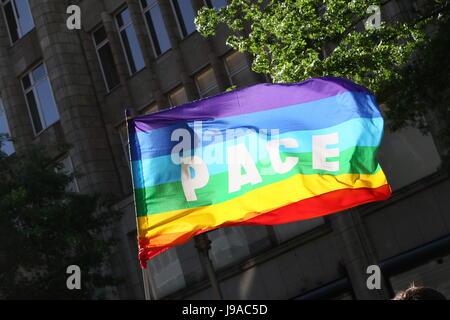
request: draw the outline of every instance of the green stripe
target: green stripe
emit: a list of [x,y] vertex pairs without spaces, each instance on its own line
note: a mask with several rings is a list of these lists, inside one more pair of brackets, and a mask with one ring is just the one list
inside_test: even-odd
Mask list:
[[[223,202],[240,196],[252,190],[287,179],[298,174],[308,175],[319,174],[330,175],[353,174],[375,174],[380,168],[376,159],[376,154],[378,147],[354,147],[340,152],[339,158],[327,158],[328,162],[340,160],[340,170],[336,172],[331,172],[323,170],[317,170],[312,168],[312,153],[281,153],[282,160],[289,156],[299,158],[299,162],[296,167],[286,174],[275,174],[268,161],[261,161],[256,164],[262,178],[262,182],[256,185],[249,184],[242,186],[241,190],[228,195],[228,172],[218,174],[211,176],[207,185],[203,188],[196,190],[197,201],[187,202],[185,198],[181,182],[179,181],[135,190],[135,195],[137,211],[138,216],[142,216],[176,210],[211,205]],[[271,172],[274,174],[267,174]]]

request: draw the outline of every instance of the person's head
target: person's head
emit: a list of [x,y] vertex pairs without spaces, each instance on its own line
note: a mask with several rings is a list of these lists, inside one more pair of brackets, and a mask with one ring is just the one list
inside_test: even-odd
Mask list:
[[445,296],[439,292],[431,288],[420,286],[416,286],[413,284],[407,289],[398,293],[397,294],[392,300],[447,300]]

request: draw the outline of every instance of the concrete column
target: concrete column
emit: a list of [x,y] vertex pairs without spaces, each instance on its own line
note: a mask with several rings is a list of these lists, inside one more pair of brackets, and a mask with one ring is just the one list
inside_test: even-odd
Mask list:
[[6,25],[6,22],[3,14],[0,14],[0,97],[2,100],[4,105],[5,111],[12,137],[16,139],[14,142],[15,149],[19,149],[28,145],[29,145],[34,138],[34,134],[24,95],[19,79],[14,75],[9,54],[9,49],[11,45]]
[[120,180],[117,171],[110,146],[93,87],[87,64],[77,32],[68,30],[66,26],[66,2],[58,0],[29,0],[36,27],[37,34],[44,59],[60,116],[60,122],[64,132],[65,139],[72,147],[70,154],[76,171],[83,175],[77,179],[82,193],[99,192],[117,194],[121,194]]
[[176,69],[180,70],[180,78],[183,85],[186,91],[189,101],[195,100],[199,98],[193,79],[190,76],[187,70],[186,65],[183,59],[181,51],[179,45],[180,38],[174,14],[169,1],[165,0],[157,0],[160,7],[163,18],[166,26],[169,39],[171,43],[173,53],[175,58],[175,62],[179,68]]
[[366,273],[368,265],[376,265],[378,261],[375,250],[367,235],[359,214],[356,207],[330,216],[331,223],[336,239],[337,244],[343,259],[343,265],[347,271],[348,276],[353,288],[356,298],[360,300],[376,300],[389,298],[388,288],[386,284],[385,279],[381,278],[381,289],[377,289],[369,290],[367,286],[367,280],[370,275]]
[[[113,161],[118,169],[123,192],[124,194],[128,194],[131,186],[131,180],[127,163],[128,160],[124,158],[122,142],[119,138],[117,130],[111,122],[110,119],[110,108],[105,103],[105,86],[104,81],[93,42],[92,35],[80,30],[78,33],[88,67],[91,79],[96,95],[97,103],[100,107],[99,109],[101,118],[106,129],[109,144],[111,148],[113,156]],[[121,109],[116,109],[115,113],[120,111],[120,115],[125,116]]]
[[159,110],[165,109],[169,106],[169,102],[162,90],[159,79],[156,72],[156,61],[149,34],[148,33],[142,11],[142,9],[137,0],[127,0],[127,3],[137,36],[148,71],[148,82],[150,86],[150,90],[152,91]]

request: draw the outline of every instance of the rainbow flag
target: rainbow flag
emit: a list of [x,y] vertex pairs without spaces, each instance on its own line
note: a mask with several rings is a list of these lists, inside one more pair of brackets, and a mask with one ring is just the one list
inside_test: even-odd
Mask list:
[[326,215],[366,203],[390,198],[391,190],[384,174],[375,157],[382,138],[384,122],[374,96],[368,89],[341,78],[325,77],[292,84],[259,84],[154,113],[128,119],[129,140],[138,230],[139,256],[142,267],[146,266],[146,261],[169,248],[183,243],[201,233],[221,227],[240,225],[281,224]]

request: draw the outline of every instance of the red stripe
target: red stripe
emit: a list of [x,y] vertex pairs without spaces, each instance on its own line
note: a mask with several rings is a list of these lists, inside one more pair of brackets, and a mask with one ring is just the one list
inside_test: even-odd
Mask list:
[[236,223],[227,223],[207,230],[203,230],[193,233],[187,233],[177,238],[176,242],[173,246],[156,248],[151,248],[147,247],[151,241],[146,238],[139,238],[139,259],[142,267],[145,268],[147,261],[170,248],[190,240],[193,236],[219,228],[240,225],[274,225],[309,219],[330,214],[341,211],[360,205],[371,202],[385,200],[391,196],[391,187],[387,184],[378,188],[374,188],[344,189],[330,192],[311,198],[287,205],[245,221]]

